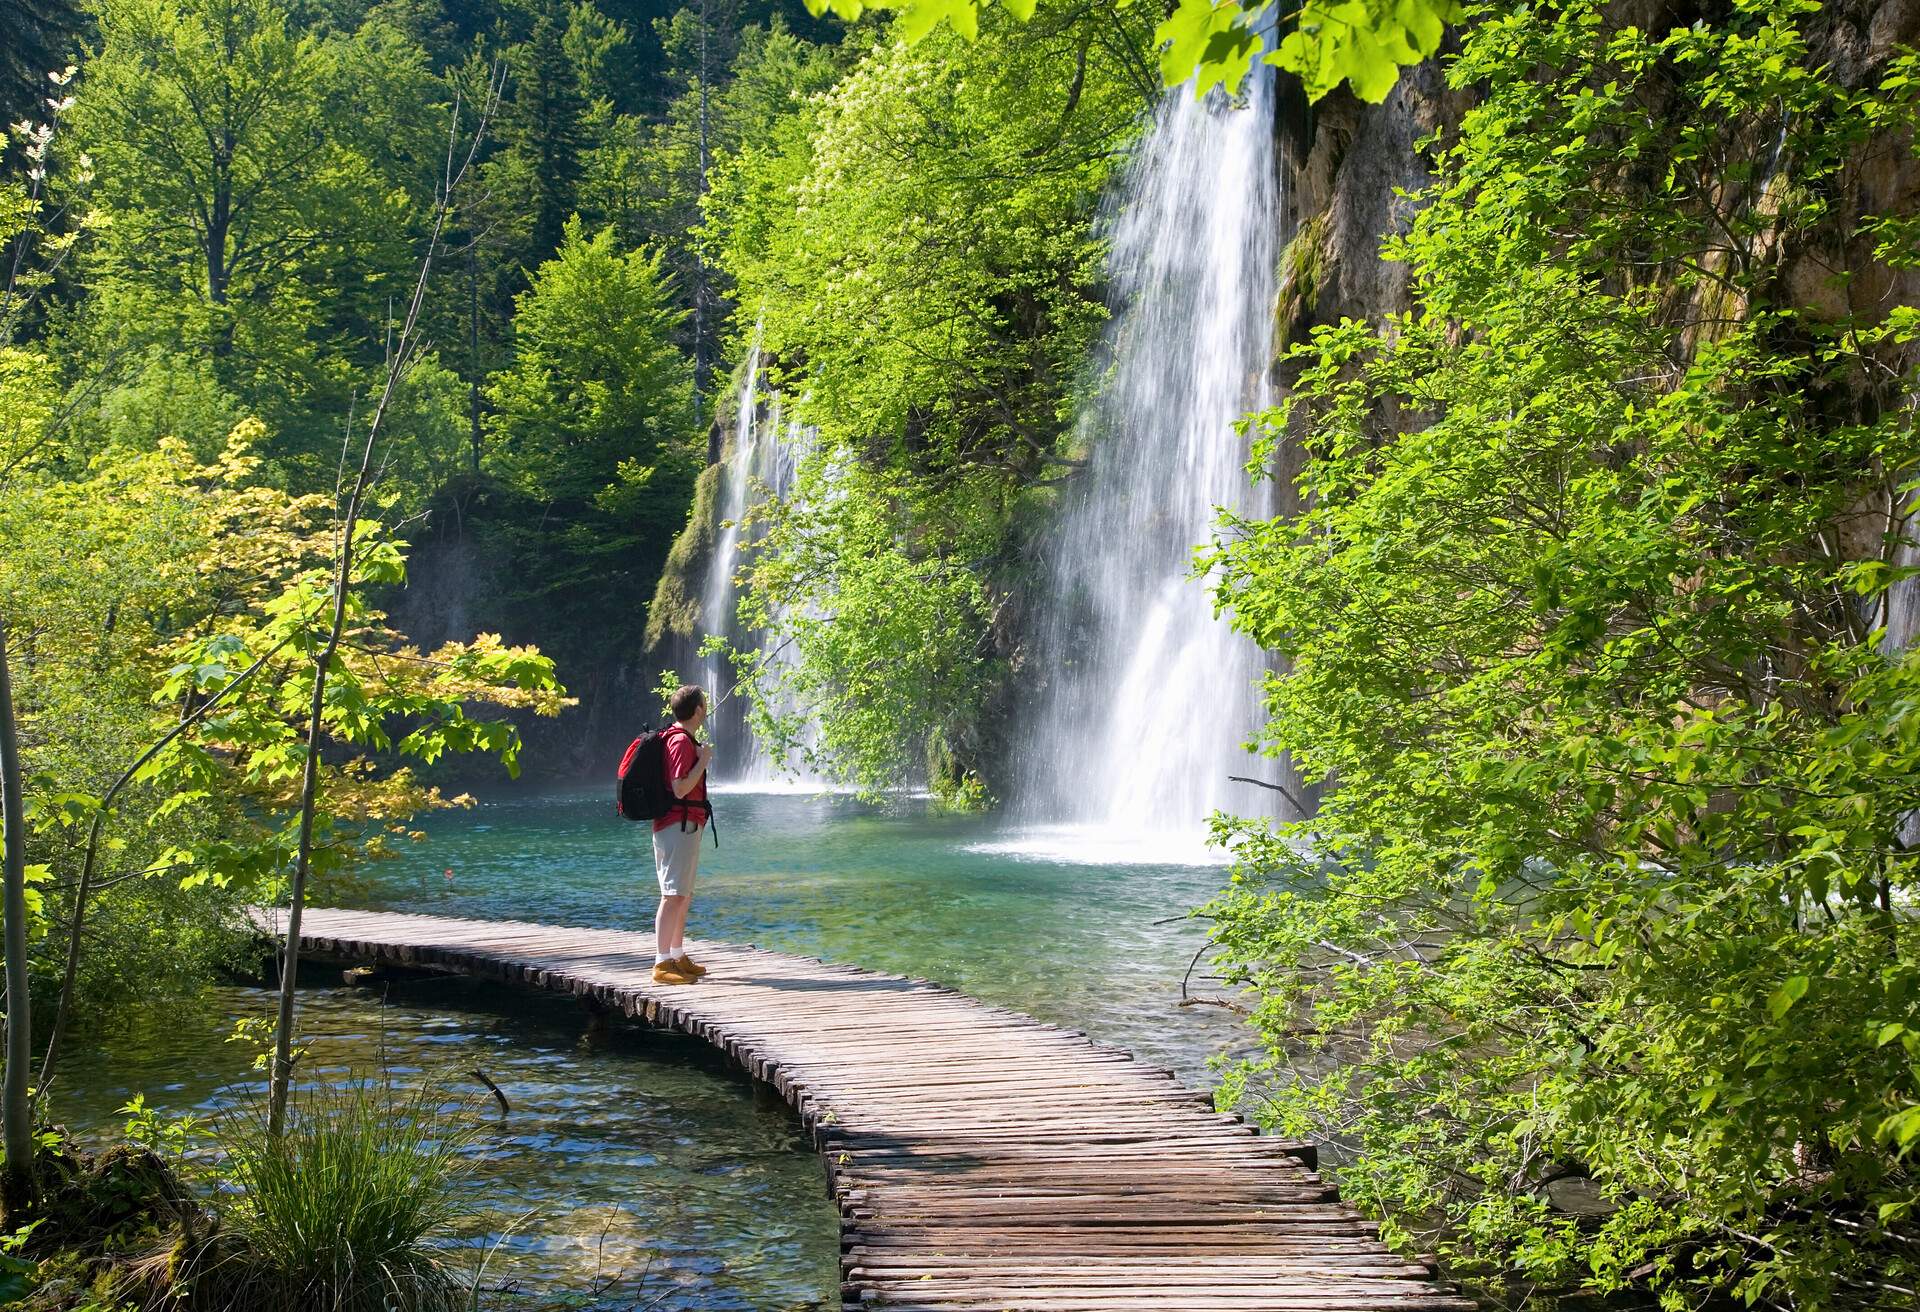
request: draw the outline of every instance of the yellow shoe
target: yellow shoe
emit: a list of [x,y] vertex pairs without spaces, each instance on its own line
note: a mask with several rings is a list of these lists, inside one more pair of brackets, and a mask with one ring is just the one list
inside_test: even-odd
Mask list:
[[696,963],[684,952],[671,963],[683,974],[695,979],[706,976],[709,972],[707,968]]
[[652,978],[656,984],[692,984],[697,977],[686,973],[681,969],[677,961],[659,962],[654,966]]

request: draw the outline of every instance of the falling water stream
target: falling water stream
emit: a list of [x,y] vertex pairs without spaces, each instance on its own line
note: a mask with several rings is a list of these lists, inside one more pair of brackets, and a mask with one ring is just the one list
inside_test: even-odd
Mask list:
[[[1115,316],[1099,360],[1100,382],[1077,422],[1090,467],[1052,532],[1032,661],[1046,682],[1011,811],[1019,830],[987,850],[1102,860],[1191,859],[1204,850],[1206,819],[1215,808],[1257,813],[1270,797],[1228,779],[1251,764],[1243,745],[1261,721],[1257,686],[1265,655],[1214,613],[1208,587],[1193,576],[1194,548],[1210,538],[1222,507],[1253,515],[1271,513],[1264,492],[1246,474],[1247,441],[1235,431],[1240,417],[1269,403],[1278,212],[1269,91],[1257,76],[1242,103],[1179,93],[1166,97],[1108,205]],[[756,533],[740,524],[760,497],[790,496],[812,433],[782,418],[782,398],[764,387],[758,333],[742,372],[738,418],[724,475],[723,528],[704,592],[703,624],[746,649],[760,636],[739,632],[735,574]],[[715,770],[722,781],[763,786],[782,778],[818,785],[755,741],[737,705],[721,709],[716,729],[741,748]],[[710,684],[732,686],[712,667]]]
[[[760,659],[776,667],[785,657],[784,648],[766,648],[766,634],[748,631],[740,621],[738,572],[764,528],[750,521],[750,513],[768,498],[783,502],[795,493],[800,467],[814,447],[814,429],[785,417],[784,397],[763,386],[760,333],[757,327],[741,376],[735,426],[722,475],[721,529],[703,588],[701,616],[702,638],[718,634],[741,652],[761,652]],[[746,690],[739,686],[744,672],[729,668],[725,656],[706,656],[702,668],[704,686],[715,693],[711,735],[727,754],[715,756],[715,783],[767,789],[784,785],[805,790],[823,785],[798,754],[783,759],[754,732],[747,716]]]
[[1268,796],[1228,780],[1251,765],[1243,744],[1261,721],[1256,686],[1265,654],[1214,613],[1208,587],[1192,576],[1195,546],[1210,539],[1220,507],[1258,516],[1271,510],[1245,470],[1249,447],[1234,427],[1242,416],[1269,403],[1278,213],[1268,90],[1257,80],[1243,105],[1181,93],[1167,96],[1111,203],[1111,277],[1116,312],[1105,346],[1100,386],[1078,421],[1091,466],[1051,540],[1045,618],[1035,649],[1048,692],[1030,740],[1045,747],[1029,754],[1015,815],[1033,828],[1006,846],[1086,847],[1136,859],[1200,845],[1211,810],[1260,811]]

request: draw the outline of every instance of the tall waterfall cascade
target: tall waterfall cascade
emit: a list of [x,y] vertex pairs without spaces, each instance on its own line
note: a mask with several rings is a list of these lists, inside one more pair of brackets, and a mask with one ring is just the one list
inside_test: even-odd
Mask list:
[[[739,593],[736,575],[762,530],[744,519],[767,498],[785,501],[796,488],[800,466],[815,447],[812,428],[786,418],[780,393],[763,388],[760,336],[757,330],[742,372],[733,436],[721,477],[720,528],[702,593],[700,637],[721,636],[740,651],[766,649],[769,635],[744,629],[738,616]],[[709,728],[716,747],[715,784],[764,790],[785,786],[808,791],[825,785],[799,760],[780,759],[753,731],[747,716],[747,694],[738,671],[732,670],[723,656],[703,656],[702,681],[714,703]],[[772,648],[762,658],[774,665],[783,660],[782,649]]]
[[1200,102],[1185,88],[1168,93],[1110,202],[1110,277],[1115,299],[1097,391],[1077,421],[1090,464],[1054,528],[1036,656],[1048,685],[1042,704],[1016,737],[1023,755],[1014,812],[1039,850],[1082,851],[1106,860],[1203,853],[1206,817],[1217,808],[1240,814],[1272,813],[1276,795],[1228,779],[1260,772],[1244,746],[1263,719],[1256,685],[1267,664],[1264,652],[1214,614],[1209,587],[1193,575],[1194,548],[1210,540],[1221,507],[1249,515],[1271,514],[1271,494],[1246,473],[1249,443],[1234,427],[1242,415],[1270,404],[1279,214],[1269,91],[1262,82],[1236,107],[1217,94]]

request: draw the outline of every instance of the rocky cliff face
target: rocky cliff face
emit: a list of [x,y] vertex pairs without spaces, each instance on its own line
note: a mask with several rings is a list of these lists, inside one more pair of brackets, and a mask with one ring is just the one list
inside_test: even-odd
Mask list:
[[[1458,46],[1451,36],[1439,56],[1404,72],[1396,88],[1380,106],[1361,103],[1343,88],[1311,106],[1290,79],[1278,99],[1276,121],[1287,239],[1277,311],[1280,350],[1303,339],[1313,326],[1349,317],[1371,320],[1413,307],[1408,269],[1377,258],[1383,236],[1404,231],[1413,211],[1397,191],[1416,191],[1433,177],[1417,143],[1456,126],[1475,100],[1471,90],[1448,89],[1441,64]],[[1920,285],[1914,270],[1890,268],[1866,258],[1873,240],[1853,229],[1852,220],[1861,214],[1912,213],[1920,171],[1906,141],[1886,140],[1864,149],[1848,195],[1834,197],[1836,223],[1800,248],[1782,251],[1782,280],[1798,303],[1837,312],[1847,306],[1911,304]],[[1920,43],[1920,0],[1843,0],[1825,5],[1811,33],[1815,60],[1828,64],[1844,85],[1863,87],[1881,78],[1894,51]],[[1614,7],[1616,23],[1658,32],[1700,21],[1723,22],[1730,16],[1728,5],[1630,0]],[[1851,246],[1851,265],[1864,273],[1850,288],[1832,276],[1839,246]]]
[[1378,258],[1384,236],[1405,231],[1412,214],[1411,204],[1397,193],[1418,191],[1432,180],[1419,142],[1457,123],[1471,98],[1447,88],[1437,59],[1407,70],[1383,104],[1369,106],[1342,89],[1310,105],[1295,82],[1288,78],[1276,100],[1276,132],[1284,229],[1278,297],[1276,350],[1283,351],[1307,338],[1313,327],[1347,318],[1374,320],[1412,307],[1409,270]]

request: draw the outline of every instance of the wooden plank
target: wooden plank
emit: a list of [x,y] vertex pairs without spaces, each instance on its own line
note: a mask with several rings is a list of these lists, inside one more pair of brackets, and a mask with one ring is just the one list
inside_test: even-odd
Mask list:
[[[1381,1245],[1376,1230],[1298,1159],[1312,1147],[1269,1138],[1212,1107],[1211,1096],[1113,1046],[924,981],[731,944],[696,942],[689,947],[714,973],[696,986],[654,986],[650,943],[636,933],[316,907],[303,916],[303,950],[347,960],[432,967],[566,993],[711,1043],[787,1097],[819,1143],[842,1222],[844,1307],[898,1312],[1372,1312],[1470,1312],[1472,1305]],[[264,932],[278,933],[278,913],[254,912]]]

